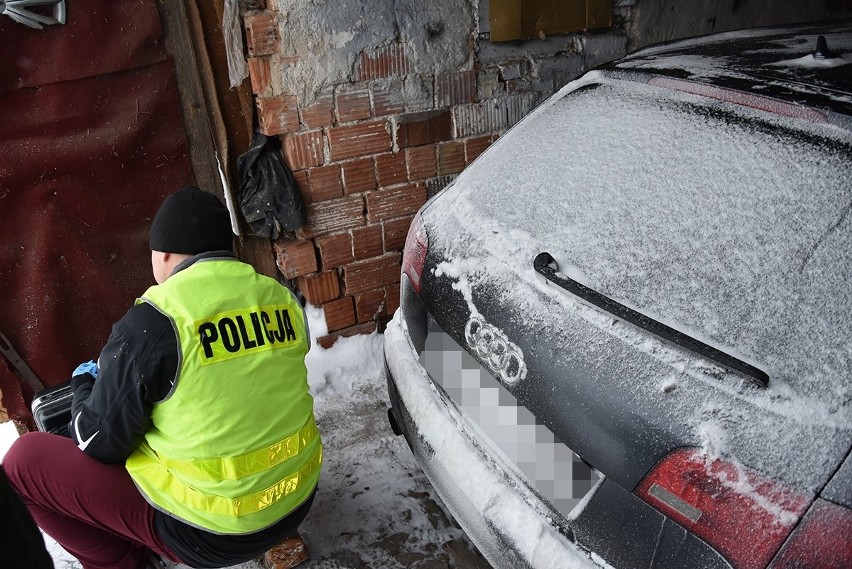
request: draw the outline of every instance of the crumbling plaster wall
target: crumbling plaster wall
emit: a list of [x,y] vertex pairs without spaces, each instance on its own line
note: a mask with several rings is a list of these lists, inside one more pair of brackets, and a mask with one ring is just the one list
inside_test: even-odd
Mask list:
[[361,54],[378,53],[381,49],[402,44],[405,48],[408,75],[437,74],[469,68],[473,65],[473,47],[476,20],[474,4],[454,0],[350,0],[343,2],[312,0],[274,0],[280,18],[279,25],[281,44],[280,56],[273,72],[280,78],[273,88],[298,95],[299,102],[308,103],[316,99],[322,91],[339,84],[360,82],[359,66]]

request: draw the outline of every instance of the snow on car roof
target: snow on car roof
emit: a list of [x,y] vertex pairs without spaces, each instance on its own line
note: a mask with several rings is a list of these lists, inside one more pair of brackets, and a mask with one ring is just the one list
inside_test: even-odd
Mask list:
[[[732,32],[673,42],[641,50],[610,66],[614,69],[635,70],[678,77],[770,96],[817,108],[827,108],[852,116],[852,23],[846,22],[841,24],[823,25],[811,25]],[[823,36],[833,57],[823,58],[814,56],[819,36]]]

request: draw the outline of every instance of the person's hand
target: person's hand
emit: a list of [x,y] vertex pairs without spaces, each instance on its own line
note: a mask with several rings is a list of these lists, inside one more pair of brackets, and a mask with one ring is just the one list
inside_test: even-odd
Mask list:
[[74,370],[72,374],[72,378],[86,373],[90,374],[93,378],[97,379],[98,368],[97,363],[91,359],[90,361],[81,364]]

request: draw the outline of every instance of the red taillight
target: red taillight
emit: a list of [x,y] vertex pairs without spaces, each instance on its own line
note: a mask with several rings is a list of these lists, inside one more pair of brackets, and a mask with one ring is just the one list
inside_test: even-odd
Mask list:
[[810,502],[809,498],[761,475],[741,465],[719,459],[710,459],[695,449],[681,449],[670,454],[653,468],[636,490],[637,494],[650,504],[713,546],[738,569],[764,569],[802,516]]
[[793,533],[781,552],[771,566],[772,569],[792,569],[796,568],[823,569],[852,568],[852,510],[823,500],[818,499],[808,512],[801,524]]
[[421,278],[425,262],[428,245],[428,238],[419,212],[412,221],[407,236],[403,254],[402,267],[403,273],[407,276],[415,291],[419,294],[421,287]]

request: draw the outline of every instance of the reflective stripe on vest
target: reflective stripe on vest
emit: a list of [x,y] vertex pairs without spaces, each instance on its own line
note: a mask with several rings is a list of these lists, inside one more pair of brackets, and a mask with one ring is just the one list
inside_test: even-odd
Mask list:
[[221,480],[241,478],[268,469],[296,456],[317,439],[319,435],[313,413],[308,422],[299,432],[261,449],[238,456],[183,461],[160,456],[160,462],[166,469],[191,479]]
[[[304,465],[295,472],[272,485],[256,492],[230,499],[225,497],[199,492],[183,482],[157,462],[150,461],[135,467],[135,472],[155,484],[160,489],[170,495],[179,498],[180,503],[193,510],[208,512],[220,516],[237,518],[259,512],[267,508],[298,491],[303,489],[306,484],[314,486],[322,461],[322,448],[320,444],[314,444],[310,455]],[[316,437],[313,442],[318,443]]]

